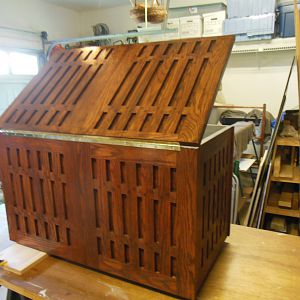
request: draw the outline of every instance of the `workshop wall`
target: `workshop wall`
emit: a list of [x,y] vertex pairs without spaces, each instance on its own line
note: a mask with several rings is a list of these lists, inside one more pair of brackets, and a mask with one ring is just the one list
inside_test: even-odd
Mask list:
[[[267,104],[267,109],[276,117],[278,113],[289,72],[291,63],[293,59],[294,51],[278,51],[274,52],[251,54],[232,54],[230,59],[222,81],[222,92],[226,103],[237,105],[256,105]],[[297,75],[296,67],[294,67],[287,98],[285,109],[295,108],[298,104]]]
[[[101,22],[105,23],[109,26],[111,33],[120,33],[127,32],[127,30],[136,28],[136,22],[130,18],[130,4],[123,6],[81,12],[65,8],[37,0],[29,0],[23,1],[11,0],[1,3],[0,18],[0,25],[20,28],[35,31],[47,30],[49,34],[49,39],[57,39],[61,38],[93,35],[92,26]],[[280,51],[279,52],[252,54],[236,54],[231,56],[229,63],[224,75],[222,85],[222,93],[225,99],[226,103],[238,105],[260,105],[263,103],[267,103],[267,109],[276,115],[280,105],[294,51]],[[298,102],[296,76],[296,72],[294,72],[289,90],[286,108],[292,108],[296,106]],[[3,46],[3,35],[0,31],[0,46],[2,41]],[[14,41],[21,40],[15,37]]]
[[[56,39],[70,37],[77,37],[80,32],[80,24],[78,20],[80,17],[80,13],[76,11],[47,3],[43,1],[35,0],[17,1],[19,0],[11,0],[7,1],[1,1],[0,14],[0,26],[3,26],[38,32],[47,30],[50,39]],[[16,34],[8,31],[1,30],[0,35],[0,45],[2,46],[11,45],[9,40],[12,34],[15,40],[17,39]],[[27,39],[26,34],[20,34],[19,39]]]
[[[267,104],[267,109],[276,116],[281,102],[290,66],[294,55],[294,51],[280,51],[255,54],[232,54],[222,81],[222,93],[227,104],[242,105],[258,105]],[[102,22],[109,26],[111,33],[116,33],[127,32],[127,30],[136,28],[136,23],[130,17],[130,5],[97,10],[81,12],[81,35],[92,35],[92,25]],[[298,104],[297,83],[297,79],[296,68],[292,77],[287,100],[286,108],[293,108]]]
[[137,25],[135,21],[130,18],[130,13],[131,5],[129,5],[100,9],[85,11],[81,12],[81,34],[84,36],[88,36],[93,35],[92,26],[98,23],[106,23],[109,27],[111,33],[122,33],[126,32],[131,29],[136,29]]
[[[14,50],[19,51],[28,51],[36,55],[42,48],[42,44],[39,33],[35,35],[30,33],[8,30],[1,27],[1,26],[36,32],[47,31],[49,35],[49,39],[57,39],[69,37],[77,37],[80,33],[80,25],[78,21],[80,17],[80,13],[76,11],[47,3],[43,1],[35,0],[28,0],[24,1],[16,0],[11,0],[7,1],[1,1],[0,7],[0,49],[10,51]],[[14,76],[10,75],[1,76],[0,81],[0,114],[5,110],[12,100],[16,98],[20,91],[26,86],[33,76]]]

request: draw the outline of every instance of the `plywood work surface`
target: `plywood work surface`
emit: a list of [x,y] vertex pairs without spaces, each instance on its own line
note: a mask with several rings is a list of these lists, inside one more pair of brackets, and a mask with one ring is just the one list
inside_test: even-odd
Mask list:
[[[299,258],[300,248],[300,241],[298,237],[234,225],[231,226],[231,235],[227,240],[222,253],[213,268],[204,285],[198,298],[202,300],[211,299],[228,299],[232,300],[249,299],[274,300],[297,299],[300,293],[300,262]],[[0,269],[0,284],[33,299],[74,300],[97,300],[101,299],[136,300],[148,299],[165,300],[173,298],[142,287],[83,268],[49,256],[22,277]]]
[[3,265],[1,265],[1,268],[7,271],[9,271],[19,275],[22,275],[47,257],[47,254],[43,252],[27,247],[17,244],[13,244],[4,250],[0,252],[0,259],[4,261]]
[[126,45],[107,47],[91,47],[61,51],[47,63],[36,77],[30,82],[4,114],[0,117],[0,127],[6,129],[79,134],[124,138],[134,138],[164,141],[199,143],[204,132],[213,103],[234,42],[234,37],[230,36],[151,43],[147,44]]

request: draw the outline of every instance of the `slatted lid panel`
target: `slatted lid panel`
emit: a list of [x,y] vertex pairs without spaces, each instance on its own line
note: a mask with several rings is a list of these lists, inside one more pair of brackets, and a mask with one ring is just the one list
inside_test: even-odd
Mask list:
[[38,131],[96,135],[102,136],[134,138],[191,143],[197,143],[201,140],[214,99],[234,41],[233,37],[228,36],[215,38],[194,39],[144,44],[117,46],[104,48],[94,47],[61,52],[48,63],[39,74],[25,89],[1,118],[0,127],[7,129],[32,130]]

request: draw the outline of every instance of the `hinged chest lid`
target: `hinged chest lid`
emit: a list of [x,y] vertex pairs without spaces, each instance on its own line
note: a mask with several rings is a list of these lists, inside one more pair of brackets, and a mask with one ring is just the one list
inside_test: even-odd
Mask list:
[[235,39],[231,36],[210,38],[194,39],[108,47],[92,47],[62,51],[51,59],[21,93],[0,118],[0,128],[8,130],[20,130],[122,138],[198,144],[202,138],[221,78]]

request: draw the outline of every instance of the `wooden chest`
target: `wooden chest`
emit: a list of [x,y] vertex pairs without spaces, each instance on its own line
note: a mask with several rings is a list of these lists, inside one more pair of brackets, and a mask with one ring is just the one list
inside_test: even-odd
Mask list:
[[60,52],[47,64],[18,97],[2,116],[0,120],[0,167],[11,239],[21,244],[29,246],[77,263],[182,297],[194,299],[222,247],[230,227],[230,216],[233,134],[232,129],[206,128],[208,117],[233,44],[233,37],[218,37],[146,44],[119,46],[102,48],[94,47]]

